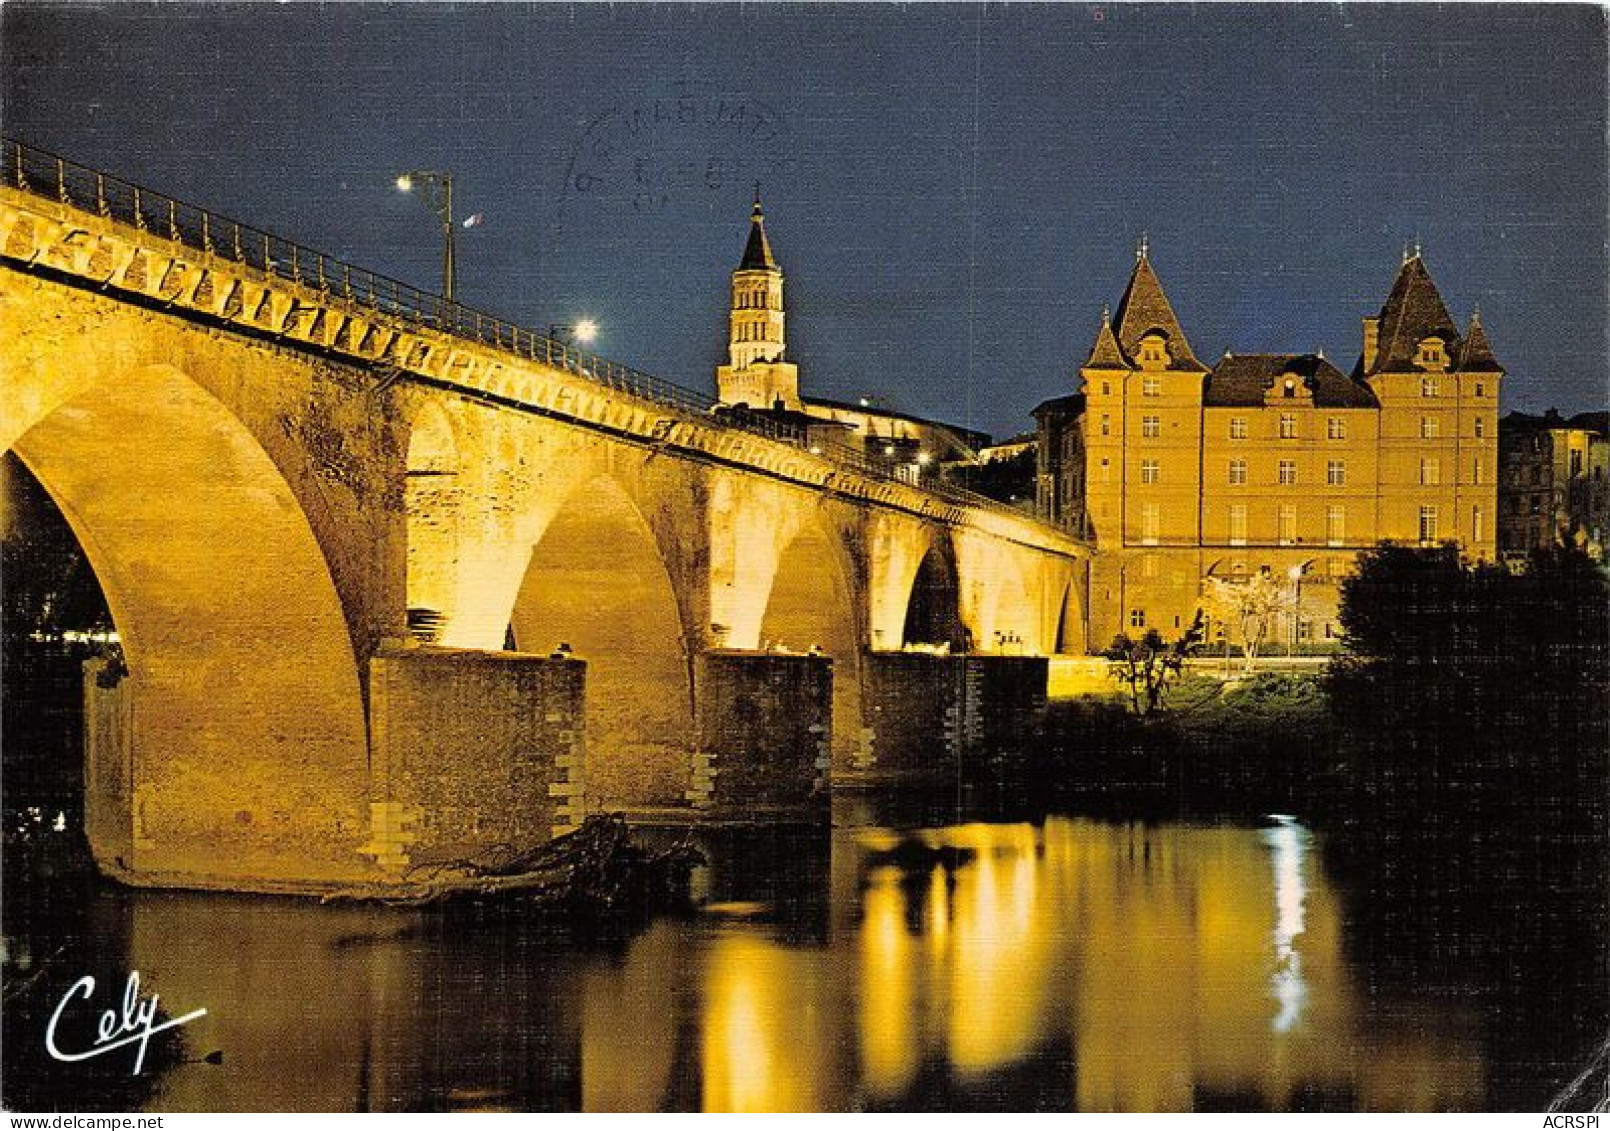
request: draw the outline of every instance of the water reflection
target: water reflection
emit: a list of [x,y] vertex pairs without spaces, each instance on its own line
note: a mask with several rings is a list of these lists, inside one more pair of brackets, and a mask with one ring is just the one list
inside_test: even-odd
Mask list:
[[1383,998],[1348,964],[1341,946],[1341,904],[1316,860],[1312,835],[1288,818],[1263,829],[1125,825],[1052,817],[1042,824],[966,824],[899,836],[884,830],[844,830],[784,903],[754,885],[776,885],[746,847],[733,869],[712,851],[716,913],[659,920],[617,953],[589,949],[537,928],[447,931],[420,916],[314,907],[288,902],[150,894],[118,898],[119,914],[102,916],[150,987],[176,1006],[209,1008],[192,1049],[224,1048],[224,1066],[180,1064],[164,1075],[152,1109],[526,1109],[766,1111],[920,1107],[1115,1110],[1362,1108],[1401,1110],[1479,1107],[1485,1099],[1478,1018],[1464,1006]]
[[1273,1022],[1273,1029],[1282,1033],[1291,1029],[1298,1020],[1307,990],[1302,973],[1302,958],[1295,944],[1296,937],[1303,933],[1306,890],[1303,873],[1304,852],[1307,842],[1306,833],[1288,816],[1278,815],[1273,818],[1276,826],[1264,832],[1264,839],[1272,850],[1277,918],[1274,934],[1276,969],[1272,979],[1275,996],[1280,1004],[1280,1010]]

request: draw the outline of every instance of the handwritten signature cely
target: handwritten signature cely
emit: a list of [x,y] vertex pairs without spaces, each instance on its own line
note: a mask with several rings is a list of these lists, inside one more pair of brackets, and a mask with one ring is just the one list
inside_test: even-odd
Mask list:
[[74,996],[81,996],[87,1001],[93,997],[96,982],[93,976],[84,976],[64,994],[52,1015],[45,1034],[46,1049],[53,1058],[66,1062],[87,1060],[131,1044],[139,1045],[132,1073],[137,1076],[141,1071],[149,1040],[156,1033],[181,1026],[207,1014],[205,1007],[159,1024],[156,1020],[159,995],[144,1000],[139,993],[139,971],[133,971],[127,979],[120,1011],[109,1009],[102,1012],[97,1028],[98,1036],[89,1050],[65,1053],[56,1044],[56,1029]]

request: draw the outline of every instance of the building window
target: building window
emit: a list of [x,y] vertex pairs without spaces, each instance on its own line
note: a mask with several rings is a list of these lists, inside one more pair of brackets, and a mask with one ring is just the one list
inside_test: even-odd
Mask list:
[[1245,545],[1247,540],[1247,507],[1243,503],[1230,506],[1229,519],[1229,541],[1231,545]]
[[[1421,378],[1421,397],[1429,398],[1438,397],[1440,390],[1440,382],[1435,376],[1426,376]],[[1440,360],[1440,349],[1434,353],[1428,349],[1424,349],[1421,358],[1422,363],[1433,364]]]
[[1475,506],[1472,511],[1472,540],[1475,544],[1483,541],[1484,533],[1483,509],[1479,506]]
[[1142,433],[1143,437],[1152,438],[1156,438],[1160,436],[1160,417],[1153,415],[1149,415],[1142,418]]
[[1245,459],[1234,459],[1229,462],[1229,470],[1228,481],[1230,485],[1245,485],[1247,481],[1247,465]]
[[1297,520],[1296,509],[1294,505],[1287,504],[1280,507],[1278,514],[1278,540],[1281,545],[1292,545],[1296,540],[1296,526]]
[[1144,628],[1146,624],[1146,615],[1143,609],[1136,608],[1131,610],[1129,616],[1129,623],[1131,628]]
[[1110,395],[1111,390],[1109,381],[1101,381],[1101,393],[1104,395]]
[[1143,378],[1142,387],[1143,396],[1154,397],[1161,395],[1161,382],[1160,378],[1153,376],[1148,376]]
[[1336,417],[1329,417],[1327,423],[1327,437],[1332,440],[1341,440],[1346,438],[1346,432],[1345,419]]
[[1327,545],[1332,546],[1342,546],[1345,541],[1345,509],[1339,505],[1332,505],[1327,508],[1326,525]]
[[1480,457],[1476,457],[1473,461],[1472,478],[1473,483],[1477,485],[1482,485],[1484,471],[1483,462]]
[[1280,485],[1286,486],[1295,485],[1297,478],[1296,462],[1292,460],[1280,460],[1278,464],[1278,481]]
[[1279,439],[1292,439],[1297,437],[1297,417],[1293,414],[1282,414],[1279,419]]
[[1436,439],[1439,435],[1439,423],[1436,417],[1422,415],[1420,423],[1420,435],[1422,439]]
[[1148,555],[1142,559],[1142,576],[1146,578],[1153,578],[1157,577],[1160,571],[1160,565],[1159,558],[1154,555]]
[[1419,511],[1419,540],[1422,545],[1430,545],[1436,542],[1438,534],[1438,514],[1436,506],[1420,506]]
[[1440,481],[1440,461],[1435,458],[1420,458],[1419,467],[1420,484],[1424,486],[1438,485]]
[[1477,382],[1474,389],[1474,395],[1477,397],[1485,397],[1485,387],[1483,383]]
[[1160,476],[1160,465],[1158,460],[1152,459],[1147,459],[1141,461],[1141,483],[1146,484],[1155,484],[1159,482]]
[[1234,439],[1246,439],[1248,434],[1247,418],[1241,417],[1231,417],[1229,423],[1229,438]]
[[1106,484],[1110,482],[1110,468],[1108,459],[1100,459],[1098,479],[1102,484]]
[[1345,463],[1341,460],[1329,460],[1327,464],[1327,485],[1332,486],[1340,486],[1345,485]]
[[1110,416],[1104,413],[1100,418],[1100,434],[1107,437],[1110,433]]
[[1153,545],[1158,544],[1160,535],[1160,509],[1158,503],[1145,503],[1142,508],[1142,540],[1144,544]]
[[1479,416],[1474,419],[1474,433],[1475,437],[1480,438],[1484,437],[1485,433],[1485,419]]

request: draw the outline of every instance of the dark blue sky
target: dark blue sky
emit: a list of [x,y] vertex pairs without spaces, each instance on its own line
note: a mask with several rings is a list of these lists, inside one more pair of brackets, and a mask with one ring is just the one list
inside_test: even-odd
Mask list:
[[1407,241],[1417,238],[1456,318],[1478,305],[1508,377],[1506,407],[1589,409],[1606,403],[1606,13],[1589,5],[937,6],[116,6],[100,9],[11,2],[0,8],[4,132],[422,285],[436,286],[438,248],[426,210],[391,187],[403,167],[451,168],[460,215],[483,211],[487,222],[460,239],[461,299],[534,326],[592,315],[604,325],[600,351],[680,383],[705,389],[724,350],[727,276],[741,252],[753,181],[762,181],[773,245],[789,276],[790,346],[807,392],[842,398],[879,393],[898,407],[1006,434],[1025,427],[1035,402],[1070,391],[1105,302],[1117,301],[1142,230],[1196,353],[1323,350],[1346,368],[1358,354],[1359,319],[1381,306]]

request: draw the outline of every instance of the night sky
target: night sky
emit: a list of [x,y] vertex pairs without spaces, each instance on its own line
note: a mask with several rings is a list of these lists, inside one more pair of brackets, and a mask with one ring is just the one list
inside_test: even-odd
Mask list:
[[1360,318],[1380,308],[1407,242],[1420,239],[1432,274],[1461,322],[1476,303],[1508,376],[1505,408],[1583,410],[1606,405],[1606,35],[1603,9],[1577,5],[1027,6],[159,6],[65,7],[9,1],[0,10],[4,133],[425,287],[439,284],[439,244],[427,210],[392,187],[404,168],[451,169],[459,215],[485,214],[459,241],[461,300],[532,326],[596,317],[602,353],[702,390],[725,351],[728,276],[742,249],[753,182],[761,181],[773,246],[788,275],[789,345],[807,395],[880,395],[898,408],[1010,435],[1039,400],[1072,391],[1105,302],[1117,302],[1142,231],[1196,353],[1323,350],[1346,369],[1358,355]]

